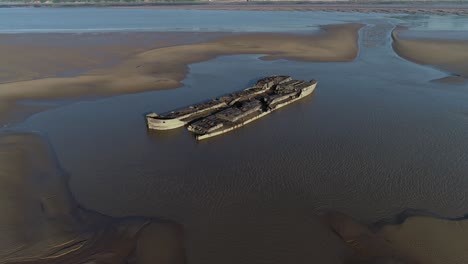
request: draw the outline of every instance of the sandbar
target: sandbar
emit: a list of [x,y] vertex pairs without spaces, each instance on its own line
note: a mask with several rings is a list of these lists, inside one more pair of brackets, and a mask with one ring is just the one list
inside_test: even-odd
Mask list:
[[323,219],[336,234],[356,252],[352,258],[353,263],[363,263],[426,264],[455,264],[468,263],[468,233],[468,219],[464,217],[452,219],[439,216],[427,212],[415,210],[407,210],[389,219],[385,219],[374,224],[368,225],[363,224],[349,216],[338,212],[330,212],[324,215]]
[[[0,134],[0,207],[2,214],[0,221],[0,263],[142,263],[163,263],[177,264],[185,262],[185,253],[183,228],[174,222],[143,217],[112,218],[83,208],[77,204],[68,188],[66,172],[60,168],[53,151],[43,137],[34,133],[13,133],[5,132]],[[328,212],[320,216],[321,221],[315,221],[303,232],[311,234],[310,244],[298,244],[321,256],[320,263],[358,263],[453,264],[466,263],[468,259],[468,221],[465,217],[450,219],[424,212],[408,210],[394,217],[369,225],[363,224],[349,216],[335,212]],[[226,231],[225,221],[212,224]],[[350,255],[341,245],[340,241],[355,253]],[[262,229],[262,221],[253,216],[254,222],[258,222],[258,228]],[[195,230],[191,230],[192,235],[204,235]],[[213,250],[208,243],[204,250]],[[240,251],[249,260],[248,252]],[[295,208],[281,210],[290,210],[293,216]],[[259,237],[259,244],[266,238]],[[306,217],[314,218],[313,214]]]
[[185,44],[191,44],[210,40],[223,36],[231,35],[231,33],[213,32],[101,32],[97,33],[39,33],[17,34],[0,34],[0,78],[0,84],[3,83],[51,77],[71,77],[80,75],[90,70],[100,68],[108,68],[118,64],[132,56],[144,51],[152,49]]
[[454,83],[464,83],[468,78],[468,41],[462,40],[438,39],[432,39],[428,38],[424,39],[419,38],[401,37],[399,33],[405,29],[401,27],[397,27],[392,33],[394,51],[400,56],[408,60],[419,64],[432,66],[448,72],[449,76],[433,81],[438,81]]
[[[316,34],[260,33],[235,34],[197,43],[187,44],[156,48],[135,54],[117,64],[110,67],[91,70],[81,75],[72,77],[53,77],[22,81],[17,81],[0,84],[0,124],[4,124],[11,117],[11,113],[19,101],[25,100],[74,98],[86,96],[106,96],[118,94],[141,92],[151,90],[176,88],[180,86],[188,71],[188,64],[209,60],[221,55],[250,54],[265,54],[262,58],[266,60],[283,59],[327,62],[352,61],[358,54],[358,30],[363,26],[360,24],[323,25],[321,32]],[[50,50],[49,56],[55,56],[53,50]],[[38,111],[34,107],[29,114]],[[16,67],[21,67],[19,63]]]
[[123,263],[130,259],[135,263],[158,263],[177,264],[185,262],[183,235],[183,227],[170,221],[141,217],[113,218],[84,209],[76,203],[68,188],[66,175],[59,165],[51,148],[40,135],[32,133],[7,133],[0,133],[0,209],[2,213],[0,220],[0,263]]

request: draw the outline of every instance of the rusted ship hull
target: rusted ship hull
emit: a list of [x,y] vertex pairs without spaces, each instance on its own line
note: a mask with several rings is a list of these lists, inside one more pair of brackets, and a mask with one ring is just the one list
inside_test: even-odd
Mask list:
[[147,125],[149,129],[160,130],[169,130],[185,126],[187,123],[177,118],[171,119],[162,119],[152,118],[158,116],[149,116],[149,114],[146,118],[147,122]]
[[194,133],[199,141],[200,140],[220,135],[241,127],[270,113],[282,107],[292,103],[311,94],[314,90],[317,84],[315,80],[308,81],[294,80],[289,76],[270,76],[261,79],[253,86],[241,91],[223,96],[212,100],[193,105],[177,110],[160,115],[153,113],[146,115],[147,125],[149,129],[162,130],[168,130],[186,126],[189,131]]
[[[227,133],[234,130],[244,126],[269,114],[276,110],[280,109],[281,108],[305,97],[312,94],[315,89],[316,85],[316,82],[315,84],[311,85],[307,90],[302,92],[298,97],[284,103],[279,103],[281,104],[276,105],[276,107],[270,110],[268,110],[245,120],[244,121],[229,127],[222,129],[216,130],[212,132],[206,133],[207,134],[196,135],[196,139],[199,140],[207,139],[213,137],[223,134]],[[190,126],[188,127],[189,131],[191,131]]]

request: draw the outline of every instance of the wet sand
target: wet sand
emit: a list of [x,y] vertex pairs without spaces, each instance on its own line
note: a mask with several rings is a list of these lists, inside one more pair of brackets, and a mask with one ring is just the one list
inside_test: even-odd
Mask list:
[[398,225],[388,225],[381,229],[380,233],[389,243],[393,244],[396,250],[405,254],[421,263],[433,264],[468,263],[468,232],[467,234],[468,223],[468,219],[452,220],[439,217],[425,216],[416,216],[407,217],[404,222]]
[[[281,58],[304,61],[319,61],[323,62],[352,61],[358,53],[357,32],[363,25],[357,24],[346,24],[344,25],[332,25],[322,27],[323,31],[317,35],[304,35],[263,33],[249,34],[238,34],[200,43],[173,46],[153,49],[139,53],[124,61],[109,68],[92,70],[75,77],[56,77],[25,81],[12,82],[0,84],[0,119],[3,123],[11,117],[10,113],[18,101],[25,100],[74,98],[78,97],[111,95],[138,92],[150,90],[175,88],[181,85],[180,81],[185,77],[188,70],[187,65],[192,63],[204,61],[223,55],[242,54],[266,54],[262,59],[269,60]],[[52,48],[41,56],[54,56],[54,49]],[[39,67],[41,61],[34,58],[25,62],[32,62]],[[17,67],[21,68],[22,63],[18,63]],[[30,46],[26,50],[35,48]],[[65,57],[66,62],[70,57]]]
[[[152,225],[146,218],[124,219],[111,218],[79,208],[69,193],[65,178],[46,143],[34,135],[6,135],[0,139],[0,197],[2,212],[12,212],[0,220],[0,228],[5,236],[0,239],[0,263],[26,260],[62,263],[81,261],[107,261],[114,262],[131,259],[130,263],[154,263],[158,258],[171,259],[167,263],[180,263],[183,259],[179,226],[173,224],[165,225]],[[467,259],[465,250],[468,246],[465,233],[466,219],[445,219],[438,217],[405,214],[369,227],[359,223],[346,216],[331,216],[320,222],[312,209],[291,207],[295,201],[283,201],[277,200],[268,208],[254,206],[250,203],[219,203],[227,210],[233,211],[228,215],[215,215],[208,224],[203,216],[195,219],[193,226],[204,224],[210,226],[209,233],[191,228],[189,236],[202,238],[219,237],[229,237],[233,242],[229,244],[243,262],[255,259],[265,263],[282,263],[291,262],[291,258],[274,259],[277,255],[267,253],[270,248],[282,248],[286,251],[308,250],[319,263],[420,263],[465,263]],[[184,76],[187,60],[202,61],[227,52],[268,53],[272,52],[258,52],[268,49],[276,51],[272,56],[263,58],[290,58],[302,60],[303,54],[295,50],[296,40],[286,41],[278,40],[282,34],[246,34],[237,36],[231,36],[203,43],[162,48],[140,53],[108,69],[94,70],[88,81],[77,85],[79,93],[67,91],[58,97],[73,97],[79,94],[93,95],[102,92],[89,89],[85,94],[80,86],[91,85],[92,80],[102,80],[103,95],[138,91],[140,87],[132,87],[131,81],[125,82],[124,78],[148,78],[154,72],[157,79],[178,80]],[[222,252],[225,245],[210,243],[208,238],[198,248],[206,252],[189,252],[202,263],[208,263],[207,256],[212,252]],[[317,37],[303,36],[299,47],[316,51],[320,50]],[[277,230],[272,227],[289,225],[292,233],[288,236],[274,237]],[[276,46],[270,47],[258,46],[260,41],[254,37],[270,37]],[[312,51],[305,60],[332,60],[326,54],[314,55]],[[53,98],[54,90],[46,90],[44,94],[35,95],[30,98]],[[49,78],[60,81],[55,88],[63,88],[66,80],[75,80],[80,78]],[[114,76],[119,90],[114,91],[109,83]],[[250,248],[243,244],[245,238],[249,238],[249,245],[258,245],[260,249]],[[340,59],[349,60],[354,58],[344,50]],[[160,182],[166,184],[189,184],[190,182],[175,182],[171,180]],[[336,52],[340,47],[326,47],[323,51]],[[332,38],[336,43],[341,38],[349,40],[346,34]],[[203,215],[212,212],[193,210],[193,214]],[[279,212],[291,217],[287,219],[277,219]],[[18,194],[12,186],[27,190]],[[187,210],[198,208],[192,204],[187,204]],[[345,245],[356,253],[351,257]],[[299,257],[292,262],[299,263],[305,261]],[[234,215],[245,215],[243,219],[235,219]],[[37,85],[35,80],[20,83],[32,84]],[[164,87],[167,83],[147,88]],[[248,231],[240,222],[248,223]],[[170,249],[162,249],[161,245],[169,245]],[[245,207],[252,211],[246,216]],[[286,43],[286,47],[279,47],[279,43]],[[81,175],[72,175],[79,181]],[[231,190],[226,187],[225,192],[229,194]],[[331,42],[320,42],[325,46]],[[162,253],[173,252],[168,256]],[[292,225],[290,219],[296,219]],[[144,67],[142,71],[134,70]]]
[[[124,218],[112,218],[81,208],[75,201],[69,191],[64,172],[60,168],[51,149],[43,138],[36,134],[26,133],[15,134],[3,132],[0,136],[0,207],[2,214],[0,225],[2,232],[0,239],[0,263],[122,263],[161,263],[176,264],[185,262],[183,230],[179,225],[170,222],[140,217]],[[468,222],[465,218],[455,219],[446,219],[429,213],[408,210],[390,219],[386,219],[371,225],[362,224],[349,216],[335,212],[326,212],[318,216],[313,214],[309,216],[311,224],[303,233],[310,233],[311,237],[308,244],[298,244],[294,247],[304,247],[315,253],[317,261],[321,263],[395,263],[454,264],[465,263],[468,259],[468,236],[467,232]],[[262,230],[262,221],[256,217],[251,220],[257,222],[258,233]],[[267,216],[262,208],[253,215]],[[209,251],[214,249],[207,243],[204,250]],[[265,237],[259,237],[258,243],[265,243]],[[191,230],[191,235],[199,235],[196,230]],[[259,258],[268,262],[268,255]],[[293,209],[290,216],[296,216],[297,212]],[[218,224],[212,223],[215,232]],[[246,254],[245,259],[247,263],[250,255]],[[225,229],[231,227],[223,225],[219,227]],[[302,259],[296,259],[295,263],[301,263]],[[295,243],[283,240],[282,243]],[[18,187],[24,191],[17,192]]]
[[0,34],[0,78],[0,84],[5,83],[51,77],[72,77],[80,75],[88,71],[99,68],[108,68],[116,65],[136,54],[152,49],[185,44],[192,44],[233,34],[229,33],[191,32],[125,32],[107,33],[101,32],[99,33],[60,33]]
[[59,166],[50,147],[39,135],[27,133],[1,133],[0,138],[0,208],[2,212],[0,219],[0,263],[120,263],[131,259],[135,263],[162,263],[175,264],[184,262],[182,227],[171,222],[147,218],[112,218],[81,208],[75,201],[69,191],[66,181],[66,176]]
[[441,79],[433,80],[436,81],[451,83],[465,83],[468,78],[468,41],[459,40],[425,39],[417,39],[406,37],[407,38],[400,37],[399,33],[404,29],[400,27],[395,29],[392,33],[394,51],[400,56],[406,59],[416,63],[435,67],[453,74],[452,75]]
[[[351,259],[352,263],[371,263],[442,264],[455,264],[468,263],[468,235],[467,231],[468,225],[468,219],[464,217],[457,219],[448,219],[427,212],[412,210],[408,210],[396,216],[371,225],[364,225],[346,215],[335,212],[326,213],[322,218],[324,222],[342,238],[355,253]],[[363,262],[372,260],[375,262]]]

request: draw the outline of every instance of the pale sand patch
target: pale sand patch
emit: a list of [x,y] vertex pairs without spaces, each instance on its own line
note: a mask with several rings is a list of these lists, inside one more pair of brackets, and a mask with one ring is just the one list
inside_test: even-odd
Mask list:
[[82,209],[78,206],[69,192],[65,177],[59,167],[49,146],[36,134],[19,134],[1,133],[0,138],[0,257],[0,263],[141,263],[157,263],[178,264],[184,262],[184,250],[181,227],[176,224],[168,222],[161,222],[146,218],[115,219]]
[[399,33],[403,28],[397,28],[392,32],[393,44],[393,48],[398,55],[413,62],[420,64],[433,66],[455,74],[455,76],[449,76],[449,78],[444,78],[436,81],[455,82],[461,83],[461,78],[468,79],[468,41],[456,40],[426,39],[420,39],[400,38]]
[[87,71],[98,68],[108,68],[115,65],[132,56],[149,49],[201,42],[228,35],[233,33],[207,32],[115,32],[113,33],[66,33],[0,34],[0,79],[0,83],[12,82],[51,77],[71,77],[80,75]]
[[388,242],[392,244],[397,251],[424,264],[457,264],[468,263],[468,220],[448,220],[425,216],[413,216],[405,220],[402,224],[386,226],[379,232]]
[[138,92],[151,90],[175,88],[180,86],[188,70],[187,64],[209,60],[222,55],[245,54],[268,54],[264,59],[277,59],[281,58],[305,61],[352,61],[358,53],[357,32],[362,26],[361,24],[346,24],[344,25],[332,25],[322,27],[323,31],[320,35],[302,35],[265,33],[236,35],[200,43],[159,48],[140,53],[125,61],[111,68],[91,71],[84,75],[67,78],[49,78],[0,84],[0,117],[5,121],[17,102],[21,100],[49,99],[54,98],[71,98],[81,96],[99,96]]

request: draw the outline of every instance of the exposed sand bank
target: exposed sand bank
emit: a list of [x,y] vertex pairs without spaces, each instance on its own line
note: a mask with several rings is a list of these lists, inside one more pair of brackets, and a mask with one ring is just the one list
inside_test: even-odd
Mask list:
[[0,81],[2,83],[51,77],[71,77],[79,75],[87,71],[98,68],[108,68],[117,64],[130,57],[146,50],[170,46],[195,43],[204,41],[232,34],[230,33],[207,32],[117,32],[115,33],[51,33],[29,34],[0,34]]
[[[82,96],[99,96],[138,92],[150,90],[174,88],[180,86],[180,82],[185,76],[188,70],[187,65],[192,63],[204,61],[223,55],[244,54],[267,54],[263,59],[277,59],[281,58],[305,61],[352,61],[358,53],[357,32],[363,25],[357,24],[338,25],[324,26],[322,34],[314,35],[273,34],[268,33],[248,34],[238,34],[200,43],[158,48],[140,53],[111,68],[93,70],[77,77],[61,78],[56,77],[0,84],[0,120],[5,122],[18,101],[25,100],[63,98],[72,98]],[[53,56],[53,49],[48,55]],[[20,67],[20,62],[16,67]]]
[[0,137],[0,209],[2,213],[0,219],[0,263],[121,263],[130,259],[135,263],[166,263],[175,264],[184,262],[183,244],[181,226],[168,222],[159,222],[144,218],[114,219],[82,209],[76,204],[68,189],[63,172],[59,168],[54,156],[48,145],[36,134],[16,134],[2,133]]
[[393,47],[396,53],[402,57],[413,62],[420,64],[433,66],[449,72],[453,72],[454,76],[450,76],[433,81],[439,81],[455,83],[460,83],[465,82],[468,78],[468,41],[456,40],[426,39],[419,39],[403,38],[399,36],[399,32],[404,29],[400,28],[396,28],[392,33],[393,43]]
[[[0,206],[2,213],[0,220],[0,263],[124,263],[184,263],[185,257],[181,227],[175,224],[142,218],[115,219],[79,208],[68,189],[65,176],[60,169],[49,146],[37,134],[20,134],[2,133],[0,137]],[[309,236],[308,244],[301,241],[287,240],[276,241],[260,236],[257,243],[291,243],[295,246],[308,248],[320,263],[390,263],[459,264],[468,262],[468,222],[465,218],[457,219],[444,219],[430,214],[408,211],[394,217],[370,226],[363,225],[350,217],[339,213],[328,213],[321,216],[322,223],[312,214],[303,217],[311,218],[313,224],[301,231]],[[266,220],[258,216],[267,217],[264,211],[270,209],[264,208],[254,212],[251,219],[242,219],[241,221],[252,221],[258,229],[254,231],[263,234],[273,230],[264,230],[263,221],[275,221],[276,210]],[[220,222],[213,222],[213,232],[223,232],[232,236],[230,229],[232,222],[224,220]],[[255,258],[250,249],[238,251],[247,261]],[[225,245],[213,245],[207,240],[202,250],[209,251]],[[210,236],[196,230],[189,230],[192,236]],[[298,213],[298,208],[281,208],[293,215]],[[351,254],[344,248],[346,244],[355,254]],[[268,251],[261,259],[268,260]],[[296,259],[299,264],[304,259]]]
[[[0,219],[0,263],[125,263],[134,264],[141,263],[176,264],[185,262],[185,256],[181,228],[173,223],[163,222],[142,218],[111,218],[82,209],[76,203],[69,191],[64,174],[59,169],[51,150],[42,138],[34,134],[16,134],[2,133],[0,137],[0,208],[2,212]],[[283,208],[292,215],[301,215],[301,220],[313,223],[301,230],[304,235],[298,239],[289,219],[278,219],[276,208],[257,208],[249,218],[230,219],[222,218],[210,223],[210,230],[193,228],[186,232],[191,236],[198,236],[204,242],[196,248],[204,252],[191,252],[192,263],[212,263],[207,259],[202,259],[205,253],[221,251],[233,252],[247,263],[252,260],[262,259],[267,263],[286,263],[289,259],[274,259],[270,250],[279,244],[297,249],[302,248],[308,251],[321,263],[340,264],[347,249],[340,239],[328,230],[313,213],[304,214],[293,207]],[[265,221],[279,225],[287,224],[293,231],[290,236],[277,236],[275,230],[268,230],[272,225],[265,225]],[[214,243],[210,238],[217,234],[225,234],[227,239],[240,241],[238,245]],[[295,259],[295,263],[307,263],[299,256]],[[248,222],[251,229],[239,230]],[[256,232],[258,236],[244,236]],[[240,205],[239,210],[245,210],[244,205]],[[242,241],[249,238],[255,241]],[[199,220],[206,221],[206,217]]]

